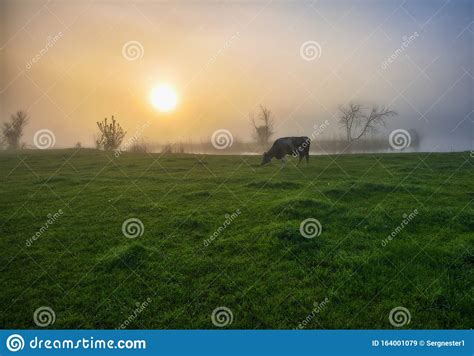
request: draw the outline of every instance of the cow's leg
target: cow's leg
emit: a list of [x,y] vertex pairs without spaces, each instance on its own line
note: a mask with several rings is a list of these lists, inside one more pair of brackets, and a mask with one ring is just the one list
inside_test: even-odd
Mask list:
[[298,161],[297,165],[298,167],[301,162],[304,154],[305,153],[302,153],[300,152],[298,156],[299,157],[299,161]]
[[306,151],[305,155],[307,164],[309,164],[309,151],[310,150]]
[[283,159],[282,157],[281,162],[281,168],[284,168],[286,162],[284,157]]

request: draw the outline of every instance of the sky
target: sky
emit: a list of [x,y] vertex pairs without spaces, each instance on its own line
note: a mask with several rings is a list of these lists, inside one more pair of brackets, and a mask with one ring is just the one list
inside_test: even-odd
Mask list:
[[[26,110],[31,118],[22,140],[31,145],[36,131],[46,128],[54,133],[57,147],[69,147],[80,141],[83,146],[92,146],[97,121],[113,115],[130,135],[140,130],[143,139],[153,142],[206,141],[216,130],[227,129],[237,139],[247,141],[251,139],[250,113],[257,113],[260,103],[270,109],[275,120],[276,136],[311,135],[316,125],[329,121],[322,134],[327,137],[342,136],[343,131],[338,123],[338,107],[353,101],[367,107],[385,105],[398,112],[398,116],[390,120],[383,134],[395,129],[417,130],[422,139],[422,148],[427,151],[474,150],[473,75],[474,52],[473,43],[473,1],[462,0],[368,1],[134,1],[50,1],[0,0],[0,122],[8,120],[11,114],[20,109]],[[175,89],[178,100],[176,108],[168,113],[159,112],[150,102],[150,90],[163,83]]]

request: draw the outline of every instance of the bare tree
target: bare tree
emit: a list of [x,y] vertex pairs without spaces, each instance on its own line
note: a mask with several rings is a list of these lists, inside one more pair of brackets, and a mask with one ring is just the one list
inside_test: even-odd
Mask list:
[[116,121],[112,114],[112,121],[110,124],[106,121],[109,119],[105,118],[102,122],[96,122],[99,129],[99,133],[95,139],[96,143],[96,147],[106,150],[114,150],[119,148],[124,137],[126,133],[122,128]]
[[249,115],[253,126],[253,135],[259,145],[263,147],[268,145],[269,140],[274,133],[274,121],[271,115],[271,111],[263,105],[260,105],[260,112],[256,120],[252,113]]
[[20,148],[20,140],[23,135],[23,131],[25,127],[28,122],[28,116],[25,111],[20,110],[11,115],[11,121],[3,124],[2,133],[2,139],[9,149],[16,149]]
[[347,107],[341,106],[339,109],[342,115],[339,120],[340,123],[346,131],[346,138],[348,142],[352,142],[361,138],[367,134],[378,130],[378,126],[382,125],[385,126],[385,120],[392,116],[398,115],[396,112],[384,106],[380,107],[374,105],[369,113],[364,113],[360,104],[351,103]]
[[361,105],[357,104],[350,103],[347,107],[342,106],[338,107],[342,114],[342,115],[339,121],[341,125],[345,128],[346,134],[346,138],[348,142],[352,141],[352,131],[353,127],[357,125],[357,121],[361,118]]

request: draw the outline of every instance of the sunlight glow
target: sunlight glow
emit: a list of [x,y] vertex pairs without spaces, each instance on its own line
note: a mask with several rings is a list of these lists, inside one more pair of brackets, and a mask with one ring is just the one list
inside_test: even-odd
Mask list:
[[158,110],[162,112],[170,112],[176,107],[177,103],[177,96],[175,90],[167,84],[162,84],[155,87],[151,90],[150,97],[151,104]]

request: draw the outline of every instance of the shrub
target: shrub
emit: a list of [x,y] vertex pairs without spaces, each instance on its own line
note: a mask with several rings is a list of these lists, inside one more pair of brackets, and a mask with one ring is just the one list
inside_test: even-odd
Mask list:
[[106,121],[109,119],[105,118],[102,122],[96,122],[99,129],[99,134],[96,138],[96,147],[100,149],[108,150],[115,150],[119,148],[126,133],[122,128],[116,121],[112,114],[112,121],[110,124]]

